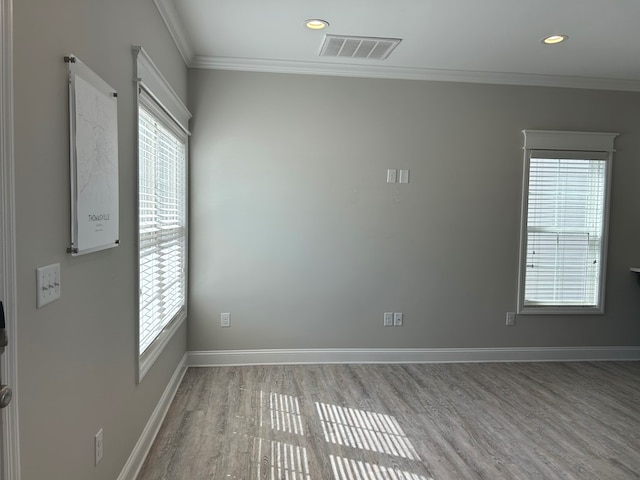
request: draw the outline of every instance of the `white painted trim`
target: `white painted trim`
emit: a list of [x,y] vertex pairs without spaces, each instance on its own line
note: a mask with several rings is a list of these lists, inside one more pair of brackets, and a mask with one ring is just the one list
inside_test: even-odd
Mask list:
[[467,363],[490,362],[534,362],[557,361],[640,361],[640,346],[626,346],[624,347],[526,347],[472,348],[448,348],[422,349],[418,348],[394,349],[349,349],[241,350],[195,351],[187,352],[189,367],[250,365],[311,364],[387,363]]
[[258,72],[300,74],[391,79],[456,82],[490,84],[572,88],[625,91],[640,91],[640,81],[634,80],[570,76],[558,76],[550,75],[451,70],[354,64],[299,61],[281,61],[257,59],[200,56],[196,55],[187,65],[192,68],[213,69]]
[[146,89],[154,96],[163,108],[167,110],[177,123],[188,133],[189,121],[192,116],[188,109],[181,99],[143,48],[135,45],[132,48],[134,58],[135,72],[135,81],[144,85]]
[[[167,115],[183,130],[185,134],[189,135],[189,122],[191,114],[175,91],[142,47],[133,45],[132,50],[134,62],[135,80],[137,84],[136,93],[137,104],[141,103],[141,90],[144,89],[146,95],[150,96]],[[137,382],[140,383],[180,326],[187,320],[186,302],[184,308],[152,344],[144,354],[138,353],[138,365]],[[136,116],[136,145],[139,141],[138,121]],[[138,324],[136,337],[139,344],[139,326]],[[186,155],[188,155],[188,142],[185,141]],[[188,199],[188,185],[186,194]],[[184,278],[188,278],[187,272]],[[188,208],[186,213],[188,219]]]
[[187,369],[187,354],[185,353],[178,365],[171,378],[134,448],[117,479],[118,480],[135,480],[140,470],[158,432],[162,424],[174,397]]
[[187,317],[186,310],[184,310],[162,331],[143,355],[139,356],[139,365],[137,383],[141,383],[141,382],[177,331],[185,322]]
[[0,19],[2,35],[0,39],[0,67],[1,71],[0,110],[0,193],[3,197],[0,203],[2,209],[0,235],[2,261],[5,279],[2,295],[5,307],[6,323],[9,344],[5,351],[2,366],[2,380],[13,389],[13,399],[9,406],[2,411],[3,419],[2,439],[5,451],[2,471],[0,477],[6,480],[19,480],[21,476],[19,443],[18,411],[17,324],[17,276],[15,250],[16,246],[15,233],[15,202],[14,191],[15,187],[14,164],[13,77],[13,0],[0,0]]
[[[524,157],[523,180],[521,211],[521,230],[520,235],[517,313],[525,315],[583,315],[604,314],[605,310],[606,277],[612,170],[614,142],[619,133],[534,130],[523,130],[524,140]],[[576,152],[587,152],[586,156],[560,158],[576,158],[597,159],[599,156],[591,156],[591,152],[598,152],[603,154],[601,160],[606,162],[604,201],[604,209],[600,253],[599,295],[595,306],[591,307],[569,306],[531,306],[525,305],[526,260],[527,256],[528,232],[527,223],[529,204],[529,188],[531,159],[538,154],[540,150],[548,150],[549,155],[576,154]],[[552,156],[544,158],[559,158]]]
[[553,131],[545,130],[523,130],[524,140],[524,149],[530,149],[583,151],[614,152],[614,140],[620,133],[598,132]]
[[153,0],[174,42],[187,67],[193,59],[194,53],[182,22],[172,0]]

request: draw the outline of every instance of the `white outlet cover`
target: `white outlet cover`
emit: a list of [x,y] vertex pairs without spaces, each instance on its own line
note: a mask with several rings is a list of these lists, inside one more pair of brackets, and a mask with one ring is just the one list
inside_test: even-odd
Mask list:
[[103,456],[103,449],[104,445],[103,440],[103,429],[100,429],[96,434],[94,438],[95,462],[96,466],[101,460]]
[[393,322],[394,326],[402,326],[403,324],[403,313],[401,312],[397,312],[393,314]]
[[384,314],[384,318],[383,325],[386,326],[393,326],[393,313],[391,312],[385,312]]
[[515,312],[507,312],[506,317],[506,325],[509,326],[515,326],[516,314]]
[[230,327],[230,313],[221,313],[220,318],[221,323],[221,327]]
[[396,183],[397,179],[397,170],[395,169],[388,169],[387,172],[387,183]]

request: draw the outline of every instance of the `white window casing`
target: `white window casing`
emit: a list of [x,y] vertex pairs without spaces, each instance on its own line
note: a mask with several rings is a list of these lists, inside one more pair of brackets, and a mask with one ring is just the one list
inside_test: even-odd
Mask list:
[[575,132],[524,130],[524,169],[518,299],[518,314],[602,314],[604,310],[609,205],[613,147],[616,133]]
[[187,300],[188,190],[188,122],[191,115],[179,98],[142,48],[134,46],[133,51],[136,69],[137,97],[138,213],[138,336],[138,382],[140,382],[176,332],[186,319],[187,311]]

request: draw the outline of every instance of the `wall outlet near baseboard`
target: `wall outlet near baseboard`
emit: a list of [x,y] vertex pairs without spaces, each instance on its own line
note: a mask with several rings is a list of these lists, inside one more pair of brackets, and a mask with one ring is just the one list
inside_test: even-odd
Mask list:
[[516,317],[516,313],[514,312],[507,312],[506,317],[506,323],[505,321],[506,326],[515,326]]
[[386,326],[393,326],[393,312],[385,312],[384,315],[384,320],[383,325]]
[[103,430],[102,428],[95,434],[94,439],[95,464],[96,466],[101,460],[103,456]]
[[220,317],[221,327],[230,327],[230,313],[221,313]]
[[403,326],[403,313],[401,312],[395,312],[393,315],[393,322],[394,326]]

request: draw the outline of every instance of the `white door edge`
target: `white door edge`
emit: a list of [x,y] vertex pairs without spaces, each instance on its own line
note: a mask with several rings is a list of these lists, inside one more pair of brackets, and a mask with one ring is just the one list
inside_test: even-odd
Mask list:
[[4,448],[0,475],[1,480],[20,480],[19,430],[18,425],[17,322],[16,262],[14,179],[13,90],[13,0],[0,0],[0,146],[0,236],[3,271],[2,288],[1,295],[3,299],[6,318],[6,325],[9,343],[2,360],[1,373],[3,382],[13,389],[13,399],[9,406],[2,410],[3,419],[2,426],[2,441]]

